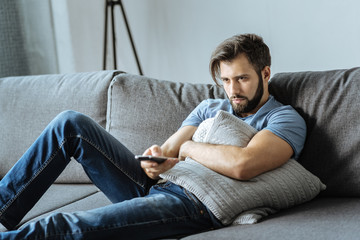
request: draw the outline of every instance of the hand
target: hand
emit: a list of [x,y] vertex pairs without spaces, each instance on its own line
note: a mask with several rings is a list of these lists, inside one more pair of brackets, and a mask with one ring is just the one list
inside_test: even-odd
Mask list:
[[[141,167],[143,168],[145,173],[152,179],[159,179],[159,175],[164,172],[165,172],[170,169],[178,163],[180,161],[176,158],[168,158],[165,162],[161,163],[160,164],[153,161],[141,161]],[[153,145],[144,152],[143,155],[162,156],[162,152],[161,147],[157,145]]]

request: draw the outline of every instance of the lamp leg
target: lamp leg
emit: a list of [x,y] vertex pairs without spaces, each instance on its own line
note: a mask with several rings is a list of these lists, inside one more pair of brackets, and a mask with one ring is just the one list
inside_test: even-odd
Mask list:
[[105,12],[104,37],[103,70],[106,70],[107,64],[107,57],[106,59],[107,51],[107,45],[108,37],[107,39],[108,29],[108,11],[110,6],[111,14],[112,35],[113,55],[114,69],[118,68],[117,67],[116,50],[116,37],[115,33],[114,12],[114,5],[119,4],[121,9],[121,13],[123,16],[124,21],[130,41],[138,69],[140,75],[143,75],[142,69],[140,63],[132,36],[129,24],[128,23],[126,14],[121,0],[105,0]]
[[131,32],[127,19],[124,7],[123,8],[122,0],[119,0],[119,5],[120,3],[121,10],[124,20],[127,30],[128,34],[132,47],[133,51],[136,61],[138,68],[139,74],[142,75],[143,75],[142,69],[140,63],[136,50],[134,42],[132,36]]
[[115,27],[114,20],[114,4],[112,4],[111,7],[111,16],[112,32],[112,36],[113,52],[113,63],[114,69],[117,69],[117,64],[116,43]]
[[104,35],[103,52],[103,70],[106,70],[107,57],[107,38],[108,22],[108,1],[106,0],[105,3],[105,12],[104,31]]

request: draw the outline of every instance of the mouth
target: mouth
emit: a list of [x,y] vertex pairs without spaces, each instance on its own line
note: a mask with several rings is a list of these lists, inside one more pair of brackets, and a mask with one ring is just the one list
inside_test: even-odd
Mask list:
[[247,98],[245,97],[238,96],[234,96],[230,98],[231,102],[233,102],[235,104],[241,104],[243,102],[247,100]]

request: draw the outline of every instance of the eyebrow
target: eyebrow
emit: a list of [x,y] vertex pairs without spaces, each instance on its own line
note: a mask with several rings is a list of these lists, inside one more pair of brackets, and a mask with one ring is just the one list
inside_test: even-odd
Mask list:
[[[233,78],[239,79],[238,78],[244,77],[248,77],[251,75],[249,74],[245,74],[247,73],[243,74],[237,75]],[[228,77],[224,77],[220,76],[220,79],[224,80],[225,79],[230,79]]]

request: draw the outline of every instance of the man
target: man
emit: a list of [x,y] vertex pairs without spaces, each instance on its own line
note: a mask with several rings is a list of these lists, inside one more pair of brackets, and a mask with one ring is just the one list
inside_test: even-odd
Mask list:
[[[157,184],[160,175],[173,167],[185,157],[190,157],[207,167],[221,174],[235,179],[246,180],[283,165],[291,156],[297,157],[303,148],[306,132],[304,120],[289,106],[284,106],[269,95],[268,88],[271,61],[269,49],[260,37],[250,34],[235,36],[224,41],[213,53],[210,64],[210,69],[215,82],[221,81],[229,99],[207,99],[195,108],[179,129],[161,146],[154,145],[145,151],[143,155],[164,156],[168,159],[161,164],[150,161],[134,162],[134,155],[115,139],[90,119],[79,113],[68,111],[60,114],[50,123],[41,135],[18,162],[0,182],[0,222],[9,230],[13,229],[53,182],[73,157],[82,165],[92,181],[99,187],[114,204],[101,208],[83,212],[67,213],[57,213],[17,230],[0,233],[1,239],[29,239],[34,238],[51,239],[118,239],[125,236],[132,239],[151,239],[177,235],[185,235],[224,226],[222,222],[201,202],[188,190],[169,181]],[[231,146],[196,143],[191,140],[199,124],[204,120],[215,116],[218,110],[228,111],[254,127],[259,131],[244,148]]]

